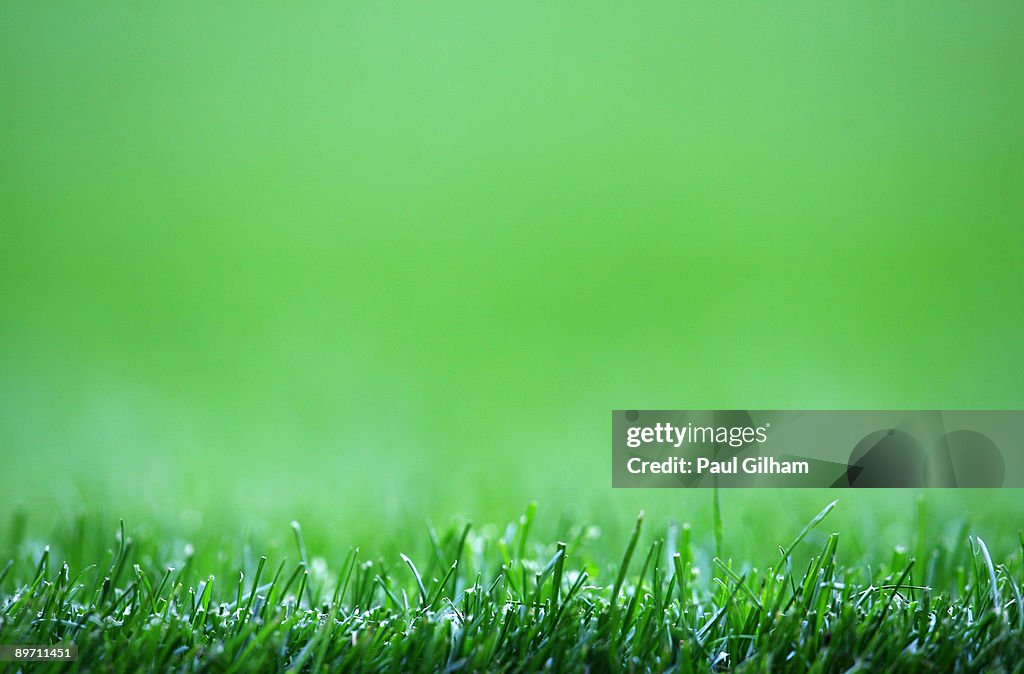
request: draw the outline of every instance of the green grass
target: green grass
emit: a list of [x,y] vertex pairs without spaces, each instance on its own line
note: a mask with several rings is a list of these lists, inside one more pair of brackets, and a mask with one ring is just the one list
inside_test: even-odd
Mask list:
[[591,2],[87,2],[33,0],[0,8],[0,506],[0,643],[72,640],[81,647],[80,671],[445,670],[684,670],[1015,669],[1020,658],[1021,498],[1011,490],[929,492],[843,493],[841,505],[793,546],[803,526],[834,496],[816,491],[722,490],[720,502],[697,490],[618,490],[609,488],[609,409],[1022,409],[1024,282],[1021,177],[1024,173],[1024,2],[781,3]]
[[[910,518],[919,521],[918,537],[882,560],[845,550],[841,533],[829,528],[833,501],[802,528],[783,534],[767,566],[714,555],[687,524],[658,528],[646,524],[642,514],[622,541],[599,541],[594,526],[562,522],[559,539],[541,540],[533,535],[542,519],[533,506],[505,529],[464,523],[440,533],[428,525],[419,541],[409,542],[413,553],[372,557],[354,548],[340,558],[325,560],[308,544],[298,523],[292,524],[292,544],[264,557],[241,535],[218,545],[212,538],[196,546],[142,527],[138,536],[123,527],[109,533],[110,548],[103,554],[87,517],[55,534],[52,548],[24,537],[24,524],[13,526],[17,558],[0,564],[0,644],[74,643],[80,646],[78,663],[32,666],[31,671],[1021,671],[1024,668],[1024,605],[1021,602],[1021,550],[993,559],[983,539],[964,533],[932,546],[921,533],[926,529],[924,501]],[[714,534],[718,555],[728,554],[721,532]],[[17,671],[16,664],[0,663],[0,672]],[[73,560],[67,564],[56,554],[57,549]]]

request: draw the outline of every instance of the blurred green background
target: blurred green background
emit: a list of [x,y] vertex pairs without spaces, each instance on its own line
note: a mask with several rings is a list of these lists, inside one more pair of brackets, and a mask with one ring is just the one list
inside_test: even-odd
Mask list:
[[[84,509],[180,528],[270,527],[287,535],[288,520],[344,541],[460,517],[503,523],[536,498],[547,517],[565,513],[613,525],[644,507],[655,516],[707,523],[708,492],[610,490],[610,409],[618,408],[1024,408],[1024,4],[1012,2],[796,3],[708,2],[182,3],[4,2],[0,19],[0,512],[22,511],[40,532]],[[728,531],[738,545],[783,542],[834,493],[731,492],[723,497]],[[969,515],[985,533],[1009,545],[1024,511],[1015,492],[929,493],[937,522]],[[870,542],[901,541],[917,494],[848,492],[838,515]]]

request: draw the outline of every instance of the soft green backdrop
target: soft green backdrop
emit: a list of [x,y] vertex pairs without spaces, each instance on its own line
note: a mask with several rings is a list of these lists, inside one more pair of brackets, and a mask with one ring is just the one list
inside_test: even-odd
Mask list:
[[[726,2],[196,3],[11,1],[0,7],[0,511],[18,510],[41,532],[83,508],[145,524],[157,516],[183,528],[247,525],[285,531],[290,518],[343,539],[460,517],[504,522],[536,498],[547,515],[573,513],[607,523],[631,518],[638,508],[705,526],[709,493],[611,491],[608,410],[620,408],[1024,408],[1024,5],[1018,2]],[[729,493],[723,502],[736,544],[782,541],[831,494]],[[938,523],[965,513],[1008,546],[1022,514],[1016,493],[930,494]],[[847,493],[840,513],[870,541],[902,541],[916,495]],[[786,534],[762,526],[785,520]]]

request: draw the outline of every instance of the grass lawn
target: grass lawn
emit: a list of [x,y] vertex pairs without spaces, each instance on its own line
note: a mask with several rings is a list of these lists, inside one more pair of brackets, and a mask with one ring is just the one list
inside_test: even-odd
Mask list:
[[[734,671],[1020,671],[1024,663],[1024,606],[1021,602],[1021,547],[997,557],[983,539],[962,528],[933,545],[927,538],[928,506],[923,498],[909,517],[917,528],[907,543],[871,560],[852,547],[830,517],[837,503],[830,503],[763,553],[764,565],[732,557],[717,501],[710,506],[710,538],[686,523],[655,527],[641,515],[627,534],[612,541],[584,522],[562,521],[554,537],[534,505],[505,527],[462,525],[439,531],[428,524],[394,551],[378,555],[356,548],[326,559],[294,521],[286,544],[237,537],[188,543],[158,529],[135,533],[128,527],[99,532],[87,516],[54,535],[50,547],[31,540],[11,541],[20,554],[0,566],[0,644],[77,644],[78,662],[23,665],[26,671]],[[0,662],[0,672],[18,671],[19,665]]]
[[[780,490],[612,489],[609,411],[614,409],[1024,409],[1024,320],[1024,3],[1012,0],[855,3],[544,2],[536,1],[77,2],[0,2],[0,645],[75,643],[77,663],[0,663],[6,672],[450,671],[1022,671],[1022,498],[1013,490]],[[1019,469],[1020,447],[1001,447],[1009,470]]]

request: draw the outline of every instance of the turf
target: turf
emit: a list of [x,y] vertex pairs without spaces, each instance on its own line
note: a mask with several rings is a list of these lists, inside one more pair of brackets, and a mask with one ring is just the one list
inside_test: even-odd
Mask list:
[[723,556],[721,532],[713,536],[718,555],[697,545],[690,526],[645,527],[642,513],[616,553],[592,546],[593,527],[568,523],[563,541],[538,540],[530,534],[538,518],[534,507],[504,529],[460,525],[440,534],[428,525],[415,559],[404,554],[369,559],[356,548],[330,564],[307,547],[299,523],[293,523],[291,550],[264,557],[236,539],[217,549],[199,549],[143,531],[137,538],[123,528],[110,533],[108,552],[85,567],[62,562],[53,550],[83,550],[81,527],[57,535],[54,546],[0,564],[0,644],[76,643],[80,649],[77,663],[0,664],[0,671],[29,671],[610,671],[1023,671],[1024,663],[1024,606],[1021,602],[1021,556],[1019,551],[994,560],[983,539],[963,534],[949,545],[917,546],[918,560],[900,547],[884,563],[846,562],[841,534],[828,529],[832,502],[780,545],[772,563],[761,569]]

